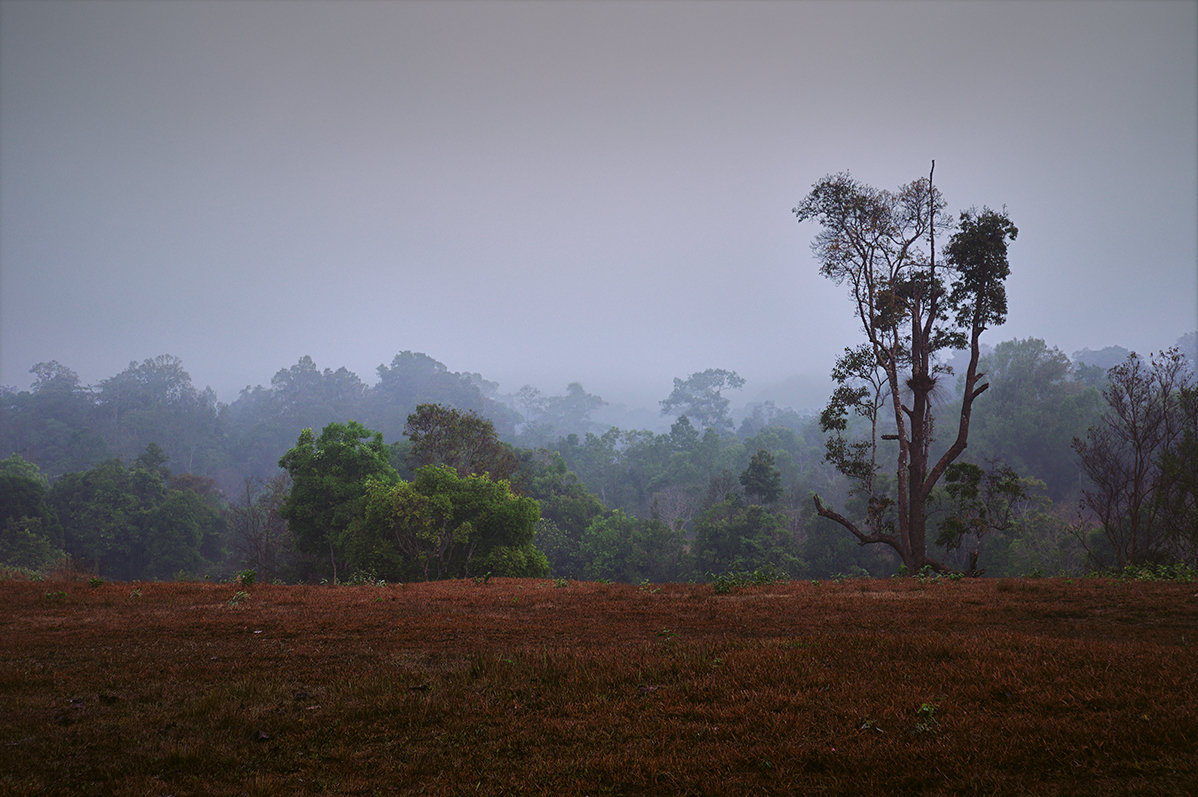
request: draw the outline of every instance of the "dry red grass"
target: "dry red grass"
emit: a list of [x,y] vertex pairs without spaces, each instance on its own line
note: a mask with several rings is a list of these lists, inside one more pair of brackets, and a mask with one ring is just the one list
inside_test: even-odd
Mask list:
[[717,596],[709,585],[634,586],[572,583],[563,589],[546,580],[491,580],[380,587],[252,586],[232,604],[238,585],[0,582],[0,791],[17,794],[642,794],[883,793],[1189,794],[1198,789],[1198,585],[1100,580],[800,583],[752,587]]

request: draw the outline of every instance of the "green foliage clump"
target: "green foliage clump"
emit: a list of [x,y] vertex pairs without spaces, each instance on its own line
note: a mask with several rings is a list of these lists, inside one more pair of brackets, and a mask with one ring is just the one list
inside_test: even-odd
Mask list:
[[779,566],[789,572],[802,571],[805,566],[795,553],[799,545],[782,514],[768,511],[764,506],[746,504],[736,495],[714,505],[695,520],[695,539],[693,545],[696,569],[701,572],[742,571]]
[[311,429],[304,429],[293,447],[278,462],[290,474],[292,485],[280,509],[280,514],[287,522],[299,551],[311,558],[322,575],[337,582],[339,569],[344,569],[347,563],[350,525],[362,517],[365,508],[367,483],[387,485],[397,483],[400,477],[389,461],[389,452],[380,433],[373,432],[354,420],[347,423],[330,423],[316,436]]
[[373,568],[368,568],[364,569],[356,569],[344,583],[347,586],[361,586],[386,587],[388,582],[384,579],[379,577]]
[[1121,569],[1107,569],[1088,573],[1086,577],[1095,578],[1114,578],[1126,581],[1167,581],[1181,583],[1192,583],[1198,580],[1198,570],[1182,562],[1170,563],[1127,565]]
[[414,466],[441,465],[451,467],[460,475],[489,474],[495,481],[509,479],[517,467],[517,460],[510,447],[499,441],[493,422],[473,412],[465,412],[438,404],[420,404],[408,418],[403,431],[411,442],[410,454]]
[[753,456],[749,466],[740,476],[740,482],[748,496],[759,498],[763,504],[772,504],[780,498],[783,492],[780,473],[775,466],[775,459],[772,453],[766,449],[759,449]]
[[530,577],[547,575],[549,568],[545,556],[532,545],[540,509],[535,500],[515,495],[507,481],[497,482],[480,475],[459,476],[452,467],[431,465],[418,468],[412,482],[367,481],[362,515],[347,532],[347,555],[349,563],[360,568],[375,568],[385,578],[396,581],[467,577],[476,571],[501,576]]
[[937,714],[940,705],[939,701],[923,702],[916,712],[916,722],[913,729],[914,733],[918,734],[933,735],[939,732],[940,724]]
[[64,557],[66,553],[62,549],[62,532],[55,513],[46,500],[50,490],[49,482],[35,463],[28,462],[17,453],[0,462],[0,563],[13,567],[35,570],[46,568]]
[[730,571],[720,574],[708,574],[716,594],[726,594],[735,588],[782,583],[790,580],[789,575],[771,566],[767,566],[750,571]]
[[96,573],[122,580],[141,578],[168,579],[180,571],[193,572],[221,558],[224,527],[221,498],[210,480],[197,477],[173,477],[165,465],[166,456],[161,448],[153,443],[128,467],[119,459],[108,460],[85,472],[65,475],[55,483],[46,498],[62,527],[64,548],[72,558]]

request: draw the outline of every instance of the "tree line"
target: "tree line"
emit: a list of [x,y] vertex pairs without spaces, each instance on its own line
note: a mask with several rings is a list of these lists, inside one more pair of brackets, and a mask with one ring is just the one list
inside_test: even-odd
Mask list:
[[823,275],[847,287],[863,338],[833,364],[834,391],[822,413],[801,413],[765,402],[734,418],[728,394],[745,385],[736,372],[714,368],[676,379],[659,409],[673,420],[668,432],[600,427],[591,416],[605,402],[573,382],[557,397],[527,386],[507,397],[479,374],[456,373],[426,354],[400,351],[369,386],[346,368],[320,370],[308,356],[225,405],[194,385],[179,359],[166,355],[145,361],[91,387],[58,362],[36,364],[29,391],[0,390],[0,563],[38,569],[66,555],[80,568],[118,579],[224,576],[245,568],[279,580],[413,579],[531,575],[631,581],[689,580],[732,570],[768,569],[794,577],[877,576],[925,568],[1005,575],[1175,562],[1198,565],[1198,409],[1193,368],[1194,334],[1150,358],[1116,349],[1070,357],[1035,337],[986,345],[980,338],[1006,316],[1007,249],[1018,233],[1004,212],[968,210],[951,219],[930,175],[893,191],[880,191],[842,174],[825,177],[795,209],[796,219],[819,226],[813,245]]
[[[501,437],[492,419],[449,404],[426,403],[411,408],[397,437],[382,445],[380,484],[408,484],[407,501],[449,490],[447,467],[465,490],[506,482],[496,499],[533,499],[538,513],[524,531],[556,577],[635,581],[688,580],[734,569],[776,568],[797,577],[891,574],[902,563],[896,555],[858,542],[820,518],[810,496],[867,513],[870,501],[839,469],[840,441],[877,431],[867,417],[849,417],[840,436],[824,434],[825,417],[762,405],[751,408],[731,432],[729,414],[693,423],[682,405],[668,433],[618,429],[568,432],[547,445],[520,445],[521,436],[544,436],[544,431],[507,408],[508,432]],[[344,579],[360,571],[395,580],[495,572],[480,548],[457,550],[451,538],[466,520],[440,526],[424,515],[425,540],[439,539],[437,554],[423,553],[413,535],[382,557],[361,541],[330,557],[317,555],[317,529],[346,531],[345,524],[306,525],[283,509],[295,497],[294,476],[279,460],[357,428],[359,444],[376,439],[374,430],[352,419],[363,407],[346,406],[342,421],[327,421],[311,407],[295,406],[289,439],[262,433],[279,427],[288,381],[252,391],[261,414],[237,407],[191,402],[193,428],[209,425],[214,439],[195,445],[181,404],[193,391],[166,391],[141,405],[138,431],[151,440],[133,457],[111,456],[111,446],[137,438],[130,431],[111,441],[109,420],[94,392],[77,386],[56,366],[57,379],[1,395],[5,459],[0,464],[0,559],[36,569],[69,552],[77,566],[117,579],[223,575],[246,568],[282,580]],[[1040,339],[1006,340],[978,357],[990,383],[985,411],[974,416],[968,462],[947,470],[945,484],[934,494],[930,548],[950,567],[1002,574],[1047,573],[1149,562],[1194,561],[1195,391],[1187,360],[1176,350],[1149,360],[1130,354],[1107,374],[1075,362]],[[253,442],[231,436],[231,416],[258,434]],[[274,466],[237,470],[232,458]],[[172,466],[189,458],[209,465],[191,470]],[[42,420],[42,436],[17,418]],[[949,395],[940,406],[951,414],[960,400]],[[375,490],[375,521],[385,499]],[[283,373],[314,370],[304,361]],[[55,413],[74,402],[75,415]]]

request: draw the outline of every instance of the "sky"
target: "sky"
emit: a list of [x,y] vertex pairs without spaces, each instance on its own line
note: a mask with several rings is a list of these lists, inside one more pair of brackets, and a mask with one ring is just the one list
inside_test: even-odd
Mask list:
[[822,176],[842,171],[882,189],[926,176],[931,165],[951,210],[1005,206],[1021,234],[1010,250],[1009,318],[983,341],[1038,337],[1067,353],[1117,344],[1147,354],[1198,328],[1198,2],[1175,0],[684,2],[563,2],[178,0],[171,2],[0,0],[0,385],[26,389],[33,364],[57,359],[91,385],[160,353],[180,357],[197,387],[211,386],[225,402],[310,354],[320,368],[348,367],[369,384],[398,351],[425,352],[455,371],[478,372],[510,393],[529,383],[553,396],[575,381],[609,401],[654,408],[679,377],[710,368],[733,369],[748,381],[733,402],[791,387],[783,403],[818,405],[828,372],[839,352],[860,340],[845,289],[822,279],[809,247],[817,227],[797,223],[791,211]]

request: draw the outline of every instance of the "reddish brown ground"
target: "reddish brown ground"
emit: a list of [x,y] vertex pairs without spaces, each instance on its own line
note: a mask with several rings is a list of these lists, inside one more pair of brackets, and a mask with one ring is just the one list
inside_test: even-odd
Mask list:
[[378,587],[252,586],[233,604],[238,585],[0,582],[0,794],[787,794],[791,793],[1198,794],[1198,585],[1094,580],[861,581],[760,586],[717,596],[710,585],[630,586],[523,579]]

